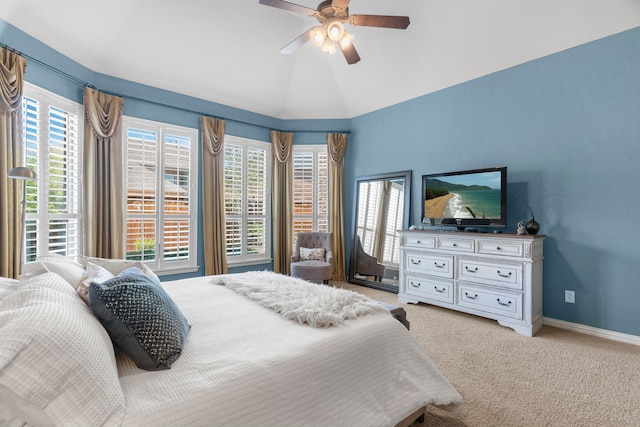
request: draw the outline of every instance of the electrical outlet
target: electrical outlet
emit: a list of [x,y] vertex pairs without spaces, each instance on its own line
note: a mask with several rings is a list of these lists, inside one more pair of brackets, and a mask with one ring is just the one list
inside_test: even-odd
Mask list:
[[575,291],[569,290],[565,290],[565,302],[568,303],[575,303]]

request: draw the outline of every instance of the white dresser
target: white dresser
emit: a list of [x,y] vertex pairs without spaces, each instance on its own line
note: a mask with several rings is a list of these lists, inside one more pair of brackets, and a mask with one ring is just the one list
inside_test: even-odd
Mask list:
[[401,234],[399,285],[398,300],[403,303],[414,303],[423,302],[497,320],[502,325],[512,328],[520,334],[533,336],[543,325],[542,306],[543,245],[544,235],[519,235],[496,233],[443,231],[403,230]]

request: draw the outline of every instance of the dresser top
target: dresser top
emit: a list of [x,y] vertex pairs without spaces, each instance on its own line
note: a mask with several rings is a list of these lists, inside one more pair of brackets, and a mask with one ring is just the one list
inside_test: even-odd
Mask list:
[[420,229],[410,230],[406,229],[398,231],[404,234],[423,233],[448,237],[473,238],[488,238],[515,239],[528,239],[532,240],[539,239],[543,239],[547,236],[540,234],[534,235],[520,235],[509,233],[504,233],[500,232],[496,233],[492,232],[472,231],[444,230]]

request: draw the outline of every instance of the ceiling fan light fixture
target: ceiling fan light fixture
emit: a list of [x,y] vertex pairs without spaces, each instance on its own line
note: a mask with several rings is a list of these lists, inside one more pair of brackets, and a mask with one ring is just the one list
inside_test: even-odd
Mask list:
[[345,31],[343,37],[338,42],[343,50],[345,48],[352,44],[354,37],[354,36]]
[[409,16],[379,15],[368,15],[364,14],[350,15],[349,10],[350,0],[324,0],[314,9],[284,0],[259,0],[261,4],[308,16],[315,17],[321,25],[309,29],[280,50],[284,54],[289,54],[305,43],[310,40],[326,54],[336,53],[338,46],[348,64],[355,64],[361,59],[353,43],[353,36],[347,33],[344,26],[345,22],[354,26],[405,29],[410,25]]
[[323,26],[317,26],[312,29],[310,34],[312,42],[318,47],[322,47],[322,46],[324,42],[327,37],[327,32],[325,27]]
[[324,41],[323,45],[321,46],[321,50],[325,53],[329,55],[335,53],[337,49],[336,50],[335,42],[328,37]]
[[341,40],[345,32],[343,23],[337,18],[332,18],[327,21],[326,25],[327,29],[327,36],[335,42]]

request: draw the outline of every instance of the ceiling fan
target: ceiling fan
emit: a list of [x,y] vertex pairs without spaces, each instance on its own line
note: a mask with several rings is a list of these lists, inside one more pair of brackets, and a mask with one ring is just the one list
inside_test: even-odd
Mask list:
[[360,58],[353,44],[353,36],[345,31],[344,26],[346,22],[355,26],[363,26],[389,28],[406,29],[410,22],[408,16],[368,15],[349,15],[349,0],[326,0],[321,2],[315,10],[307,7],[282,0],[259,0],[260,4],[274,7],[293,12],[315,17],[321,25],[313,27],[282,48],[280,52],[284,54],[289,54],[305,43],[310,40],[328,54],[336,52],[336,43],[342,52],[348,64],[356,64]]

